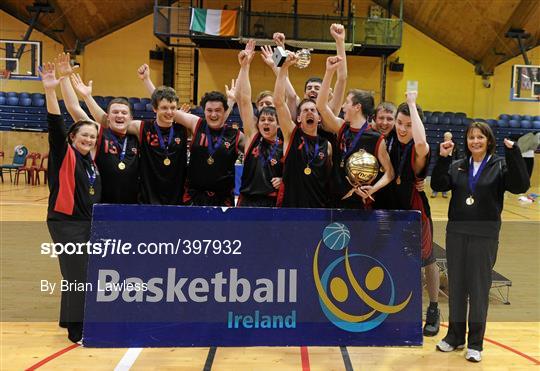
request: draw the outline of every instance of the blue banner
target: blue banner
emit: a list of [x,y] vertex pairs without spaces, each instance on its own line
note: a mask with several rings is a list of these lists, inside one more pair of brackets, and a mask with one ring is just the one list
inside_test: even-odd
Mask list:
[[230,208],[154,206],[96,205],[94,211],[86,297],[84,332],[84,346],[94,347],[244,346],[334,346],[338,345],[377,346],[422,345],[420,235],[420,213],[414,211],[368,212],[355,210]]

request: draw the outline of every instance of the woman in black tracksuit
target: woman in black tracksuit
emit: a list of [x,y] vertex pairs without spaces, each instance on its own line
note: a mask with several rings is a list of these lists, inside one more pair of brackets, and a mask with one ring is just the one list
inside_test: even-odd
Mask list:
[[[56,79],[54,64],[48,63],[41,69],[41,76],[46,95],[49,145],[49,169],[48,176],[50,192],[47,219],[48,228],[54,242],[63,244],[72,243],[86,243],[90,238],[90,228],[93,204],[99,202],[101,195],[101,179],[93,159],[98,132],[96,123],[89,121],[78,121],[66,130],[57,99],[55,90],[60,81]],[[68,328],[68,338],[74,342],[79,342],[82,338],[85,293],[74,289],[70,285],[70,290],[62,291],[60,318],[60,325]],[[68,254],[64,253],[58,255],[62,277],[71,284],[86,282],[86,277],[88,256],[83,248],[83,254]]]
[[[452,159],[448,155],[455,145],[450,141],[440,143],[440,155],[432,174],[431,185],[435,191],[453,191],[449,207],[446,241],[446,252],[448,267],[449,291],[449,328],[446,337],[437,344],[437,350],[446,352],[464,348],[467,321],[469,328],[467,344],[466,360],[478,363],[481,359],[491,284],[491,275],[496,259],[505,190],[516,194],[524,192],[529,188],[529,181],[524,160],[518,147],[508,139],[504,140],[505,158],[495,155],[495,138],[488,124],[474,121],[467,129],[465,146],[467,158],[452,163]],[[467,296],[469,313],[467,320]]]

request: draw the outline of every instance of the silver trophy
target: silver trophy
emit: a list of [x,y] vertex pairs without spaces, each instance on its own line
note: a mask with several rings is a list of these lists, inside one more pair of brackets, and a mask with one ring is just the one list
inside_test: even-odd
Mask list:
[[[310,49],[302,49],[298,51],[297,50],[296,55],[298,59],[295,64],[296,67],[300,69],[306,68],[310,64],[311,60],[311,56]],[[287,57],[287,51],[283,47],[279,46],[274,49],[273,57],[272,55],[274,63],[276,67],[281,67],[285,61]]]

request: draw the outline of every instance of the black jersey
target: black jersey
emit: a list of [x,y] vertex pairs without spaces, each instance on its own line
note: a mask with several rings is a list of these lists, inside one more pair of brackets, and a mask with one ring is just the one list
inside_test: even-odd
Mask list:
[[331,159],[328,154],[329,141],[319,136],[310,136],[304,133],[301,128],[297,126],[292,132],[284,158],[283,180],[278,202],[278,205],[285,207],[310,208],[323,208],[328,206],[329,200],[329,184],[331,169]]
[[425,260],[432,256],[432,242],[433,228],[431,218],[430,206],[426,195],[424,191],[420,192],[416,189],[416,181],[424,179],[426,177],[430,159],[430,150],[428,153],[424,167],[419,174],[415,174],[414,169],[414,163],[416,154],[413,140],[406,144],[400,143],[396,138],[390,152],[390,157],[395,173],[395,177],[392,182],[393,204],[393,209],[410,210],[417,210],[422,212],[422,258]]
[[66,142],[67,132],[62,115],[47,114],[48,124],[49,156],[48,178],[49,190],[50,190],[47,220],[91,220],[93,204],[100,202],[101,194],[101,177],[97,168],[92,159],[90,153],[84,156]]
[[129,204],[133,204],[138,202],[139,183],[139,142],[136,136],[128,134],[124,135],[116,132],[111,129],[105,129],[101,126],[98,138],[96,156],[95,161],[101,173],[103,189],[101,203]]
[[[175,123],[169,128],[161,128],[154,122],[142,121],[140,128],[141,151],[140,162],[140,180],[141,184],[140,193],[140,200],[142,204],[181,205],[186,175],[187,149],[187,133],[185,128],[179,124]],[[162,139],[161,143],[156,129],[160,131]],[[172,139],[170,139],[171,130],[173,132]],[[162,144],[167,148],[162,148]]]
[[[188,190],[192,190],[222,194],[232,194],[235,183],[235,163],[238,156],[238,143],[240,135],[240,131],[231,127],[226,124],[221,128],[217,130],[210,129],[205,119],[200,119],[196,126],[190,148],[190,160],[188,170],[188,180],[186,186]],[[209,138],[211,141],[209,149]]]
[[251,142],[245,156],[242,177],[240,193],[245,196],[277,196],[276,189],[272,186],[271,179],[277,177],[282,177],[283,167],[281,160],[283,153],[283,140],[276,138],[277,141],[271,142],[263,138],[261,134],[257,132]]
[[[375,201],[372,208],[377,209],[389,210],[395,208],[394,193],[394,182],[391,182],[374,194]],[[393,130],[385,136],[385,140],[387,151],[389,154],[396,144],[399,144],[395,130]],[[381,171],[378,176],[374,183],[383,175],[381,166]]]
[[[335,206],[341,208],[357,208],[361,209],[368,208],[370,203],[364,204],[360,196],[354,193],[349,197],[344,200],[341,199],[352,189],[352,187],[346,177],[346,164],[349,157],[354,153],[362,149],[373,155],[377,158],[379,146],[384,137],[379,133],[368,126],[360,135],[361,129],[352,128],[349,123],[344,123],[339,131],[336,153],[334,157],[333,176],[332,175],[333,189],[335,192]],[[381,175],[380,174],[370,185],[374,185]]]

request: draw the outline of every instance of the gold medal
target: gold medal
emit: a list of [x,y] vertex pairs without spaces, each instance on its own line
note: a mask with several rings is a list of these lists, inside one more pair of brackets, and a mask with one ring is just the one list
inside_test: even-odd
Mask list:
[[212,165],[214,164],[214,160],[212,156],[210,156],[207,160],[208,165]]
[[163,160],[163,164],[166,166],[169,166],[171,163],[171,161],[168,157]]
[[95,190],[93,186],[90,186],[89,189],[89,193],[90,195],[94,195],[95,194]]
[[126,167],[125,163],[121,162],[118,163],[118,167],[120,170],[124,170]]
[[304,169],[304,174],[309,176],[312,172],[311,168],[309,166]]
[[396,180],[396,184],[400,185],[401,183],[401,179],[399,175]]
[[473,205],[475,201],[473,197],[471,196],[469,196],[466,200],[466,204],[469,206]]

